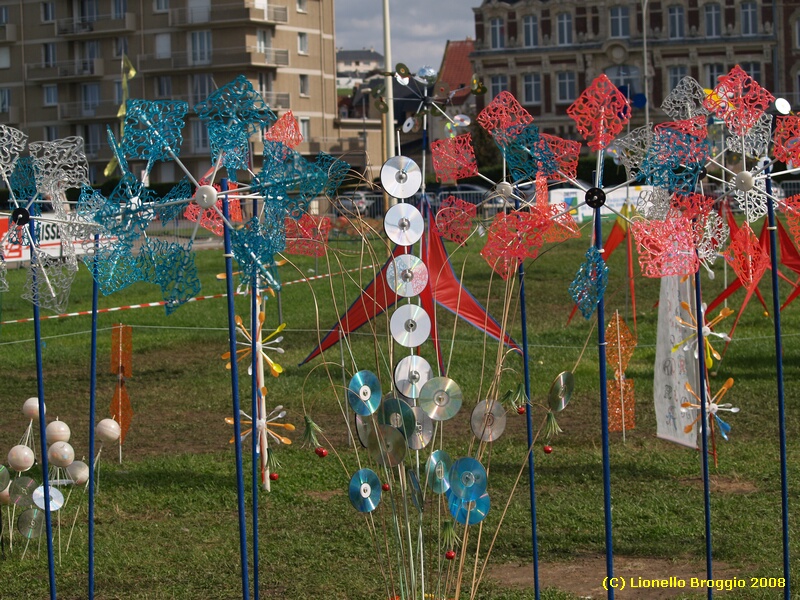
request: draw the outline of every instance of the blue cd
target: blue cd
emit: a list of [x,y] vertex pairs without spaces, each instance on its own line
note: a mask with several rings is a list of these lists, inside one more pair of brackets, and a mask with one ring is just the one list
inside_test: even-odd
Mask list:
[[412,436],[417,429],[417,424],[415,415],[411,406],[403,400],[393,397],[387,397],[381,403],[378,409],[377,415],[378,423],[391,426],[399,430],[406,439]]
[[355,374],[349,382],[347,395],[350,406],[358,415],[366,416],[373,414],[379,406],[381,399],[381,390],[380,383],[376,375],[370,371],[366,370],[361,370]]
[[430,456],[427,461],[425,470],[426,476],[426,483],[434,493],[441,494],[445,492],[450,488],[449,475],[453,461],[446,451],[442,450],[436,450]]
[[381,487],[379,479],[375,472],[370,469],[365,468],[358,471],[352,476],[349,486],[349,498],[352,505],[360,512],[372,512],[376,508],[380,501],[381,493]]
[[464,500],[474,500],[483,495],[487,488],[487,477],[485,469],[478,461],[470,457],[465,457],[457,460],[452,464],[449,475],[450,491],[457,497]]
[[469,524],[470,525],[479,523],[484,520],[490,508],[490,501],[488,493],[484,492],[481,496],[472,500],[467,500],[460,498],[453,494],[449,495],[448,503],[450,512],[457,522],[463,525]]

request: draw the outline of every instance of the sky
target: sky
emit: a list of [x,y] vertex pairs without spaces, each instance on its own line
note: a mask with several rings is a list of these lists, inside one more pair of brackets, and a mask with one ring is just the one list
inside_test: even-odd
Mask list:
[[[474,19],[472,7],[480,5],[480,0],[389,0],[392,68],[399,62],[405,63],[413,73],[425,65],[439,69],[447,40],[463,40],[469,37],[474,38]],[[372,49],[384,55],[383,30],[383,0],[335,0],[335,22],[336,47],[347,50]]]

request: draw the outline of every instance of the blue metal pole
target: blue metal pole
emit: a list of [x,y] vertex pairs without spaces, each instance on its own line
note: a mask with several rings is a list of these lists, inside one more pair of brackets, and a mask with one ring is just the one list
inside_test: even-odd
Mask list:
[[[527,436],[529,452],[528,457],[528,467],[531,521],[532,551],[535,599],[539,600],[540,596],[538,555],[538,541],[536,507],[534,458],[531,447],[533,443],[533,428],[531,408],[530,402],[526,402],[526,416]],[[524,382],[526,399],[530,399],[530,380],[529,353],[527,331],[527,322],[524,263],[520,261],[518,272],[520,287],[519,293],[521,309],[522,345],[524,372]],[[520,205],[518,197],[515,201],[515,208],[519,211]]]
[[[252,509],[253,531],[253,566],[254,598],[259,598],[259,546],[258,523],[258,493],[260,485],[260,462],[258,458],[258,451],[261,433],[257,426],[258,419],[266,416],[259,415],[258,396],[259,391],[258,372],[258,357],[259,347],[258,332],[259,328],[258,317],[258,278],[255,274],[251,279],[251,401],[252,429]],[[231,360],[236,360],[234,355]]]
[[55,600],[56,596],[55,566],[54,559],[52,524],[50,504],[50,495],[48,453],[46,434],[46,424],[41,333],[40,321],[39,296],[37,276],[37,261],[35,255],[36,234],[34,220],[28,222],[30,238],[30,261],[32,288],[37,382],[38,405],[43,489],[47,544],[49,579],[50,599]]
[[[241,427],[238,376],[238,368],[236,358],[236,332],[232,259],[233,259],[230,229],[224,226],[223,230],[228,317],[229,340],[231,356],[231,382],[234,428],[237,487],[240,551],[241,563],[242,595],[244,600],[248,600],[250,596],[249,591],[248,560],[245,513],[245,499],[243,469],[241,437]],[[229,209],[227,193],[223,197],[222,209],[225,219],[229,221]],[[221,185],[223,192],[227,191],[227,179],[221,179]]]
[[767,176],[766,181],[766,186],[768,209],[768,227],[770,243],[771,269],[776,362],[776,369],[780,450],[782,517],[783,563],[785,581],[784,598],[788,600],[791,596],[790,573],[789,525],[788,498],[788,482],[785,417],[784,378],[782,360],[783,354],[781,334],[781,324],[780,301],[778,285],[778,269],[776,231],[776,221],[773,201],[771,197],[772,189],[771,177]]
[[[705,318],[702,307],[702,298],[700,274],[700,268],[694,273],[698,350],[699,389],[698,394],[700,400],[702,449],[702,472],[704,488],[704,502],[707,580],[713,579],[712,540],[711,525],[710,490],[708,452],[708,433],[707,410],[705,344],[703,329]],[[713,587],[708,587],[707,596],[710,600],[713,596]]]
[[95,235],[94,246],[95,254],[92,266],[93,287],[92,292],[91,350],[90,379],[90,409],[89,432],[89,449],[90,463],[88,487],[88,599],[93,600],[95,587],[94,574],[94,512],[95,490],[95,475],[94,466],[95,444],[96,396],[97,370],[97,338],[99,302],[98,265],[99,235]]

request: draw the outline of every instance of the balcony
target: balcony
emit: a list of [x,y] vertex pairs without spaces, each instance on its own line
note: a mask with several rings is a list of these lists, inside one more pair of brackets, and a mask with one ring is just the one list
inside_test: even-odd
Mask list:
[[15,124],[19,123],[20,119],[19,118],[20,110],[18,106],[11,105],[11,106],[0,107],[0,123],[5,124]]
[[288,23],[288,12],[286,7],[280,6],[269,6],[265,9],[245,6],[238,4],[215,4],[211,6],[178,8],[170,11],[169,16],[169,25],[173,27],[189,27],[214,23],[214,27],[239,24],[253,21],[267,23]]
[[79,38],[84,36],[93,37],[108,35],[117,35],[121,33],[136,31],[137,22],[135,13],[128,12],[121,16],[111,15],[100,15],[92,20],[81,17],[74,17],[58,20],[55,24],[56,35],[70,39]]
[[83,121],[89,119],[102,119],[106,121],[116,119],[120,104],[112,101],[102,101],[96,104],[81,102],[62,103],[58,105],[58,119],[63,121],[68,120],[74,120]]
[[96,79],[104,76],[103,59],[81,59],[54,63],[50,65],[40,64],[27,65],[27,76],[29,80],[36,81],[62,80],[65,79]]
[[255,47],[215,49],[208,56],[200,57],[190,52],[174,52],[168,57],[158,57],[154,55],[143,55],[138,58],[138,69],[144,73],[162,72],[213,67],[218,68],[238,68],[256,66],[262,67],[267,66],[289,66],[289,51],[285,49],[275,49],[271,48],[259,50]]
[[268,106],[272,109],[290,109],[290,93],[284,93],[261,91],[260,94]]
[[7,23],[0,25],[0,43],[12,43],[17,41],[17,36],[16,25]]

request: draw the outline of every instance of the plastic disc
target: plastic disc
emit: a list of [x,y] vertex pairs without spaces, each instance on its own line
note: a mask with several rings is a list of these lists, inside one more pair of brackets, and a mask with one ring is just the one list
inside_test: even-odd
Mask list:
[[564,371],[557,376],[551,385],[548,395],[548,402],[550,409],[554,412],[558,412],[564,409],[570,401],[571,395],[574,389],[574,377],[571,371]]
[[5,491],[9,484],[10,480],[10,471],[4,465],[0,465],[0,491]]
[[448,501],[450,512],[457,522],[463,525],[470,524],[468,525],[477,524],[484,520],[490,508],[490,501],[488,493],[484,492],[481,496],[472,500],[464,500],[451,493]]
[[477,404],[472,413],[471,418],[471,427],[474,434],[480,441],[489,442],[496,440],[503,432],[506,426],[506,413],[501,403],[497,400],[491,401],[483,400]]
[[404,246],[410,246],[416,243],[421,238],[424,231],[424,220],[419,210],[411,204],[405,203],[397,203],[388,210],[384,219],[384,229],[390,240],[399,245]]
[[376,375],[370,371],[363,370],[356,373],[352,378],[348,386],[348,401],[352,409],[358,414],[362,416],[367,416],[375,412],[381,400],[381,390],[380,383]]
[[409,490],[412,501],[417,510],[421,513],[424,509],[423,497],[417,473],[412,469],[407,470],[407,478],[409,486]]
[[408,254],[404,254],[396,257],[388,264],[386,271],[386,280],[389,286],[401,297],[414,297],[420,294],[424,290],[428,283],[428,271],[426,266],[423,261],[415,256]]
[[412,410],[415,417],[415,430],[408,436],[407,441],[408,447],[413,450],[418,450],[422,449],[428,445],[432,439],[434,430],[433,421],[421,407],[413,407]]
[[27,507],[33,505],[32,495],[38,484],[32,478],[23,476],[13,479],[10,485],[9,494],[12,503],[21,507]]
[[394,371],[394,377],[395,385],[399,393],[408,398],[415,399],[419,397],[420,390],[425,383],[432,378],[433,372],[431,367],[427,360],[417,355],[410,355],[400,360],[397,364]]
[[21,513],[17,521],[17,528],[21,535],[28,539],[35,539],[42,535],[45,529],[45,513],[41,510],[37,508],[30,508]]
[[[58,510],[64,506],[64,495],[58,490],[51,485],[49,486],[50,504],[50,510],[53,512]],[[32,495],[33,502],[39,509],[44,510],[45,508],[44,493],[44,486],[42,485],[35,489]]]
[[449,480],[451,492],[459,498],[466,500],[473,500],[484,494],[487,488],[487,477],[485,469],[478,461],[470,457],[464,457],[455,461],[450,470]]
[[356,413],[354,413],[355,421],[355,426],[358,439],[363,448],[367,448],[367,442],[369,434],[372,428],[372,421],[362,417]]
[[416,419],[412,407],[404,400],[393,397],[386,397],[379,406],[376,417],[379,423],[383,425],[388,425],[399,430],[406,439],[412,435],[416,429]]
[[404,122],[402,126],[402,129],[403,133],[407,133],[411,132],[415,125],[415,121],[414,117],[408,117]]
[[392,315],[390,321],[390,330],[395,341],[402,346],[411,348],[418,347],[427,340],[431,330],[431,323],[430,318],[426,311],[420,306],[411,304],[406,304],[397,309]]
[[449,476],[453,461],[447,452],[443,450],[436,450],[431,454],[426,463],[425,474],[426,472],[426,483],[434,493],[441,494],[447,491],[450,487]]
[[402,199],[408,198],[414,195],[420,188],[422,181],[422,174],[420,168],[412,159],[402,156],[396,156],[387,160],[381,168],[380,176],[381,182],[386,192],[394,197]]
[[372,512],[376,508],[380,501],[381,491],[380,481],[374,471],[365,468],[358,471],[352,476],[349,486],[349,498],[352,505],[360,512]]
[[379,465],[392,467],[401,463],[405,456],[407,447],[405,438],[399,430],[389,425],[378,425],[377,428],[373,428],[368,434],[367,449],[371,456]]
[[462,404],[462,393],[460,387],[452,379],[445,377],[436,377],[429,380],[420,390],[419,405],[433,420],[440,421],[448,420],[458,413]]

